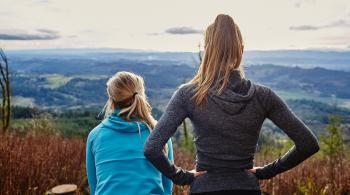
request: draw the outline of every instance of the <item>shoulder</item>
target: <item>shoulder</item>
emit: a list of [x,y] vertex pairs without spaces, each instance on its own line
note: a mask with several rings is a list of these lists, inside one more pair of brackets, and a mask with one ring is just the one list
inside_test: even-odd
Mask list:
[[140,126],[140,131],[150,132],[150,128],[147,124],[146,122],[142,121],[134,121],[133,124],[134,122],[136,126],[134,127],[139,128]]
[[267,111],[269,111],[273,109],[278,110],[289,109],[289,108],[286,101],[272,89],[272,88],[265,85],[259,84],[255,84],[256,86],[257,97],[260,102]]
[[193,96],[195,92],[196,88],[196,85],[194,84],[188,83],[184,83],[186,84],[182,84],[177,88],[174,94],[175,96],[175,93],[179,96],[185,100]]
[[183,83],[185,84],[181,84],[178,88],[178,90],[180,90],[184,92],[193,92],[195,90],[196,86],[195,84],[189,83]]
[[255,87],[255,91],[256,95],[255,95],[257,99],[262,106],[265,110],[270,110],[270,108],[277,104],[281,105],[281,102],[284,103],[284,100],[270,87],[266,85],[258,83],[254,83]]
[[252,82],[255,86],[255,89],[258,96],[264,96],[269,95],[272,91],[272,89],[268,86],[263,84]]
[[96,138],[100,132],[103,126],[102,121],[100,124],[95,127],[95,128],[90,131],[87,138],[87,142],[90,143],[95,139],[96,139]]
[[266,85],[258,83],[254,83],[255,87],[256,96],[261,100],[265,101],[272,100],[270,99],[274,100],[276,98],[280,98],[278,94],[270,87]]

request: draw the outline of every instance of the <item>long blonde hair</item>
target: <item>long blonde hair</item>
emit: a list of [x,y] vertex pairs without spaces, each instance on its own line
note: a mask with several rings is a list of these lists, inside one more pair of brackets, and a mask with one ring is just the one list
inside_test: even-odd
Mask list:
[[[118,115],[128,121],[130,121],[134,117],[147,125],[150,132],[152,131],[155,126],[157,122],[152,115],[152,107],[148,102],[146,97],[144,85],[144,81],[142,77],[133,73],[125,71],[121,71],[112,76],[107,82],[107,92],[109,99],[106,104],[105,109],[105,118],[107,117],[117,108],[121,109]],[[168,149],[166,144],[163,150],[166,156]]]
[[198,106],[203,105],[206,101],[206,97],[209,89],[214,86],[217,90],[217,94],[220,95],[226,87],[229,81],[231,69],[240,69],[240,74],[244,77],[244,73],[243,66],[240,66],[244,49],[243,40],[239,27],[229,15],[220,14],[216,17],[215,22],[208,26],[205,32],[204,47],[205,47],[204,56],[197,73],[189,83],[197,85],[196,92],[193,97]]

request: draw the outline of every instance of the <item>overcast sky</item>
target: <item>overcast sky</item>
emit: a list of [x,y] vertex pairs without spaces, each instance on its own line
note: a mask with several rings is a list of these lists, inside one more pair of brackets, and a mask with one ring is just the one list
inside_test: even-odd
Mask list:
[[124,48],[169,51],[197,51],[197,44],[203,41],[203,31],[209,24],[213,22],[217,14],[222,13],[231,15],[241,28],[247,50],[296,49],[345,49],[350,50],[350,0],[229,0],[225,1],[215,0],[210,1],[202,0],[141,0],[137,1],[129,0],[41,0],[1,0],[0,9],[0,46],[9,49],[62,48]]

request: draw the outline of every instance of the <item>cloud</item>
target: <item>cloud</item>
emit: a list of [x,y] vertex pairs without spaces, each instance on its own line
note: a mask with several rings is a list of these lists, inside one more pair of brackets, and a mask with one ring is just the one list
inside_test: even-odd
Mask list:
[[291,26],[289,28],[290,30],[299,31],[306,31],[317,30],[331,28],[339,27],[344,28],[350,28],[350,21],[348,21],[341,19],[342,20],[337,20],[327,24],[323,25],[309,25]]
[[184,35],[189,34],[201,34],[204,32],[201,30],[196,29],[189,27],[172,27],[174,28],[169,28],[165,30],[165,33],[172,34]]
[[322,26],[325,28],[336,27],[350,27],[350,21],[348,21],[341,19],[342,20],[338,20],[331,23],[327,25]]
[[37,0],[33,2],[37,3],[41,3],[45,4],[50,3],[50,0]]
[[61,37],[57,31],[50,30],[46,29],[37,29],[35,33],[26,33],[20,32],[22,33],[17,32],[13,32],[5,33],[0,32],[0,40],[20,40],[24,41],[37,40],[51,40],[58,39]]
[[299,31],[303,31],[314,30],[318,30],[319,28],[320,27],[309,25],[301,25],[299,26],[290,26],[289,28],[290,30]]
[[304,4],[316,3],[315,2],[315,0],[296,0],[294,3],[294,7],[299,8]]
[[58,34],[58,32],[56,31],[51,30],[47,29],[37,29],[38,32],[49,34]]
[[336,35],[323,37],[319,38],[319,41],[324,44],[331,45],[340,45],[344,47],[346,47],[350,46],[350,45],[347,44],[350,42],[350,37],[348,33],[345,33],[341,35]]
[[154,32],[156,33],[146,33],[147,35],[154,36],[162,35],[164,33],[160,33]]

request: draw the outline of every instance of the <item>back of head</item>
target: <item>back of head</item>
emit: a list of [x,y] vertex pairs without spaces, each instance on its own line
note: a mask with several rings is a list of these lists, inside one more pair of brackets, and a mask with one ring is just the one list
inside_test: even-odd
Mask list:
[[208,90],[213,86],[217,88],[217,93],[220,94],[224,90],[228,83],[231,70],[240,68],[242,76],[244,76],[243,68],[239,65],[241,64],[244,46],[242,36],[239,27],[229,15],[220,14],[216,18],[214,22],[208,26],[205,32],[205,41],[204,45],[205,49],[203,59],[199,69],[195,77],[189,82],[198,85],[194,96],[197,105],[201,105],[205,103]]
[[148,125],[152,130],[155,125],[155,121],[151,114],[151,107],[147,100],[144,87],[144,82],[142,77],[130,72],[122,71],[112,76],[107,82],[107,91],[109,98],[106,106],[106,110],[105,117],[111,114],[112,111],[117,108],[121,109],[119,116],[124,118],[130,121],[132,117],[136,117],[140,119]]
[[[146,93],[145,95],[144,81],[142,77],[133,73],[125,71],[121,71],[112,76],[107,82],[107,91],[109,99],[106,105],[106,109],[105,116],[106,117],[112,113],[114,109],[118,108],[120,109],[119,116],[131,122],[131,117],[135,117],[139,119],[147,125],[150,131],[154,129],[156,122],[151,113],[152,109],[150,105],[147,100]],[[166,144],[163,151],[167,157],[168,154],[168,148]]]

